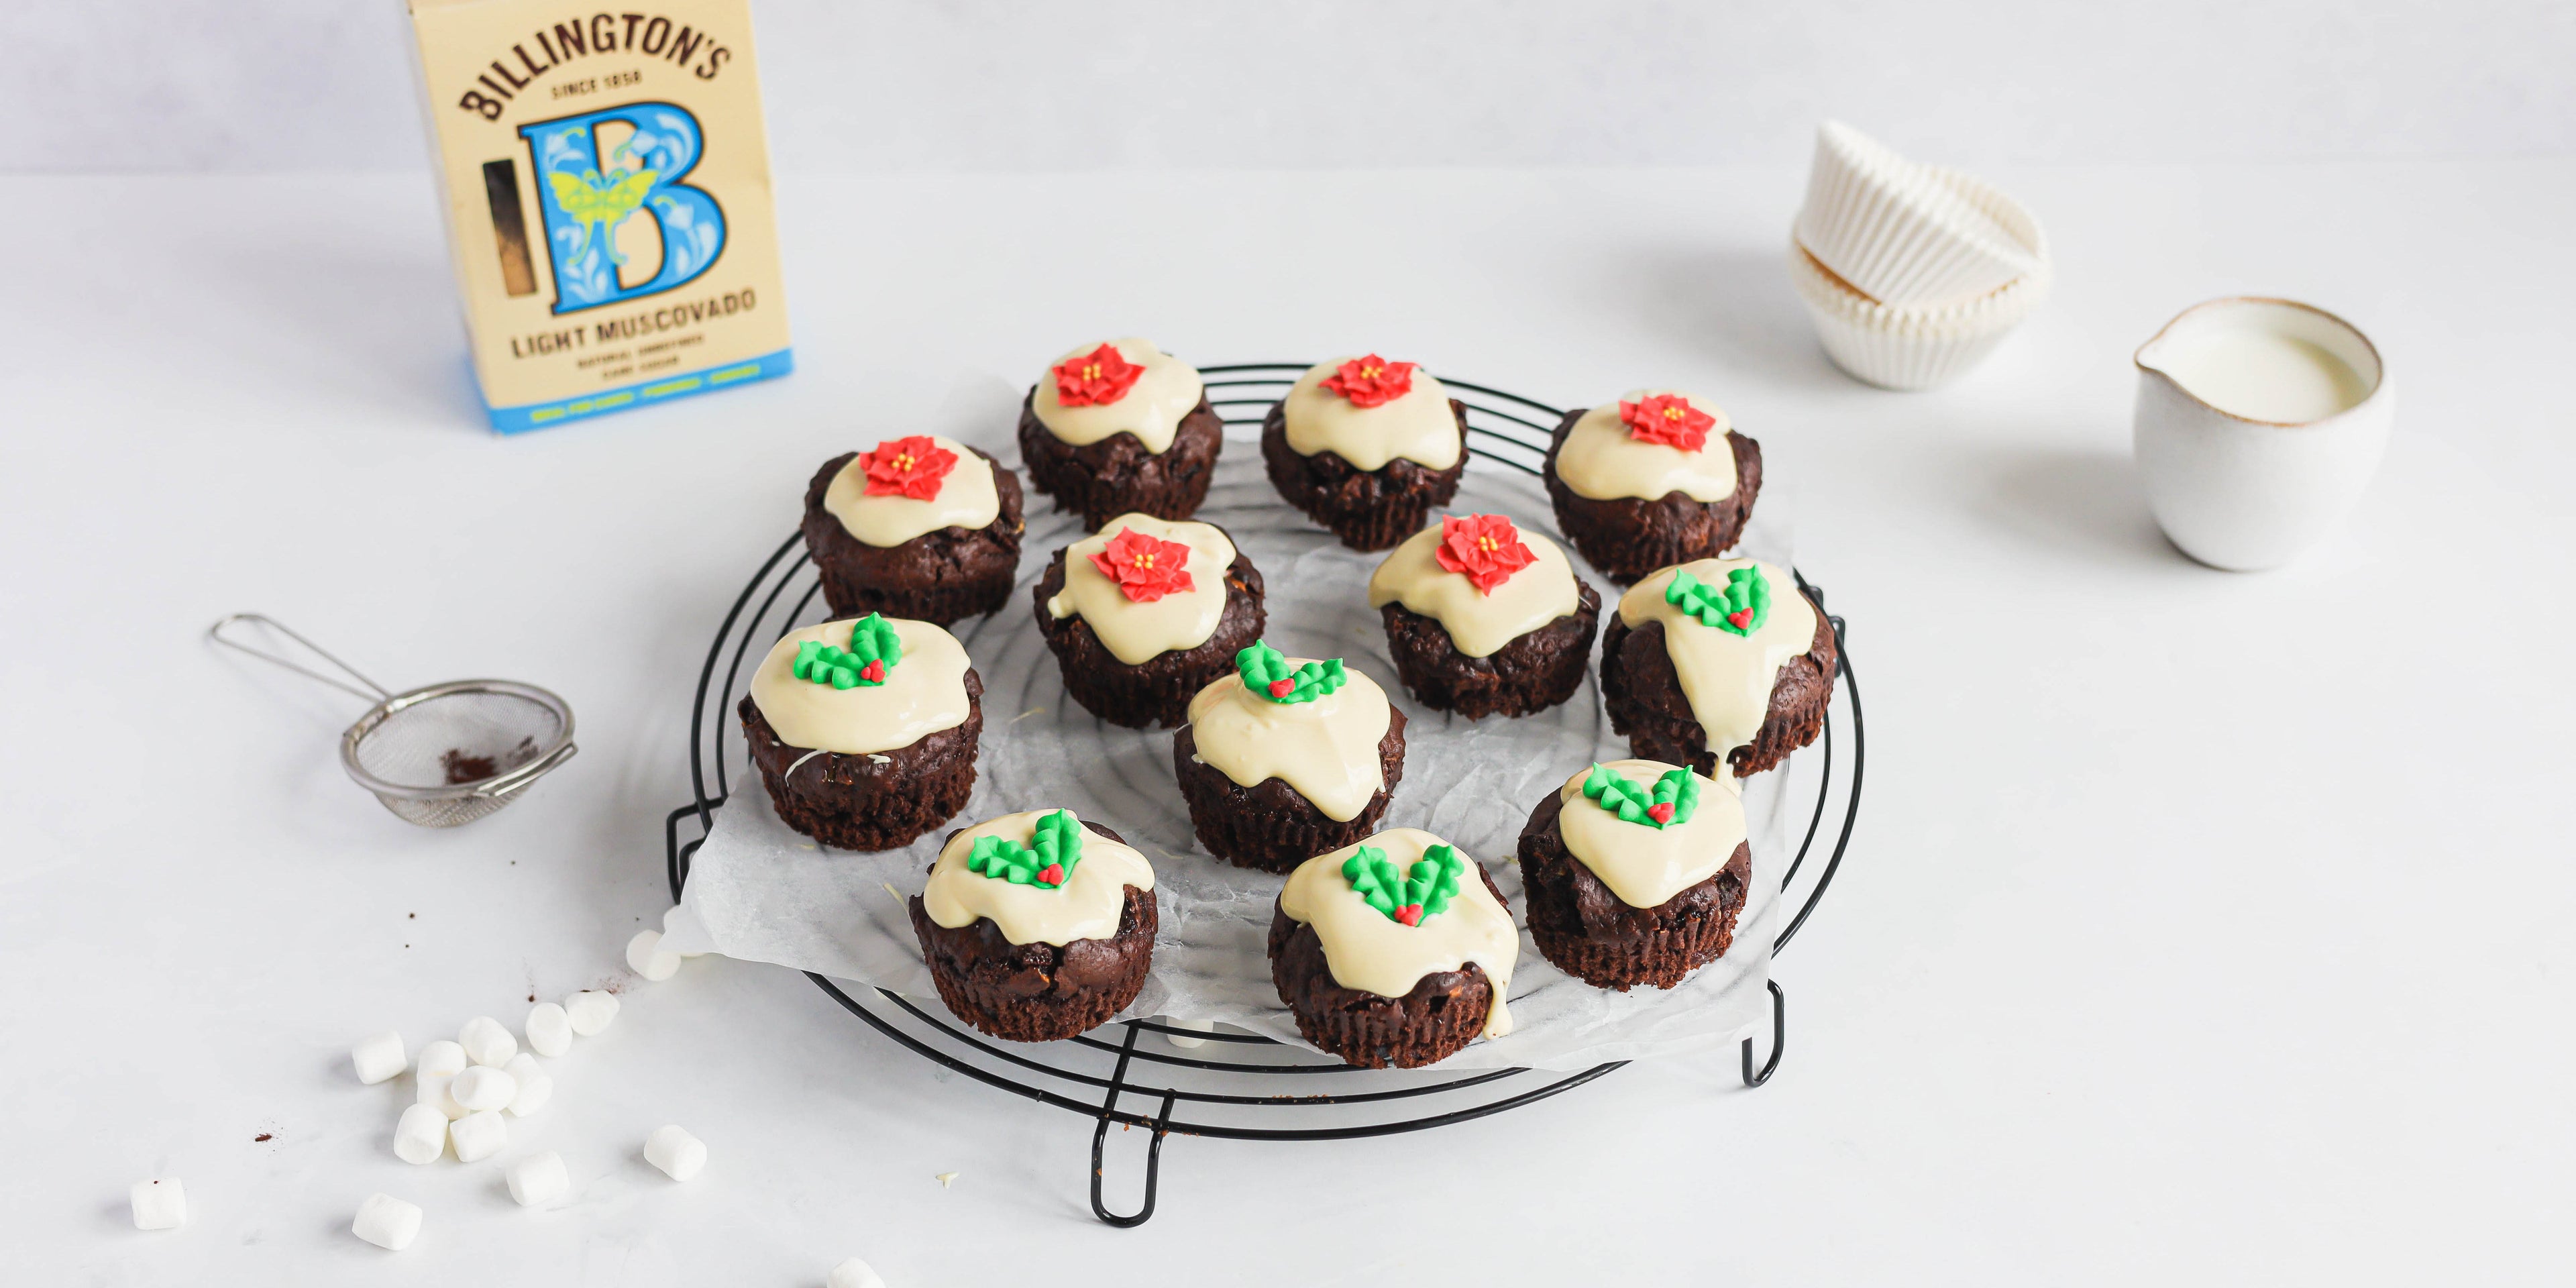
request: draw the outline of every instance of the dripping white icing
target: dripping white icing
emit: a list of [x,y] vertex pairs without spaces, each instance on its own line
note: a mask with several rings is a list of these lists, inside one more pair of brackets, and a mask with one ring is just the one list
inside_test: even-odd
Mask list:
[[1372,574],[1368,591],[1371,608],[1392,602],[1439,621],[1460,653],[1469,657],[1489,657],[1515,638],[1576,612],[1580,604],[1576,578],[1564,552],[1545,537],[1523,529],[1518,534],[1536,561],[1516,571],[1489,593],[1480,592],[1468,576],[1442,568],[1436,556],[1444,535],[1437,521],[1397,546]]
[[1426,371],[1415,369],[1407,393],[1374,407],[1360,407],[1321,386],[1347,359],[1337,359],[1314,366],[1301,377],[1284,398],[1285,441],[1301,457],[1329,450],[1359,470],[1374,471],[1400,457],[1442,471],[1458,463],[1463,451],[1462,435],[1444,386]]
[[[1334,981],[1345,988],[1399,999],[1428,974],[1478,964],[1491,984],[1492,998],[1483,1035],[1490,1039],[1508,1035],[1512,1026],[1506,999],[1520,941],[1510,914],[1474,870],[1463,873],[1458,894],[1445,911],[1425,918],[1419,926],[1407,926],[1378,911],[1350,886],[1340,868],[1363,845],[1377,847],[1401,870],[1409,870],[1430,846],[1448,843],[1426,830],[1399,828],[1377,833],[1363,841],[1308,860],[1292,873],[1280,897],[1280,910],[1293,921],[1314,927]],[[1474,868],[1477,861],[1461,849],[1458,855]]]
[[1125,360],[1145,368],[1125,395],[1112,403],[1069,407],[1061,402],[1053,367],[1095,352],[1099,344],[1086,344],[1062,356],[1040,376],[1031,405],[1036,418],[1059,440],[1078,446],[1102,441],[1122,431],[1134,434],[1148,452],[1159,454],[1169,450],[1179,423],[1195,409],[1204,392],[1202,377],[1192,366],[1163,353],[1147,339],[1127,338],[1108,342]]
[[[1589,765],[1560,788],[1559,830],[1569,852],[1628,906],[1654,909],[1720,871],[1747,837],[1746,819],[1737,789],[1698,775],[1701,790],[1691,818],[1669,829],[1626,822],[1584,795],[1583,786],[1590,773]],[[1646,790],[1679,766],[1648,760],[1630,759],[1603,763],[1607,770]]]
[[[1677,489],[1698,502],[1709,503],[1730,499],[1739,484],[1726,413],[1710,401],[1674,390],[1646,388],[1590,409],[1578,419],[1557,451],[1557,475],[1575,494],[1594,500],[1625,498],[1656,500]],[[1635,402],[1660,394],[1677,394],[1715,419],[1700,450],[1692,451],[1633,438],[1620,416],[1619,401]]]
[[[1131,667],[1166,652],[1194,648],[1211,638],[1224,613],[1227,597],[1225,576],[1237,553],[1223,532],[1211,524],[1165,520],[1132,512],[1109,520],[1092,536],[1073,544],[1066,552],[1064,588],[1048,601],[1048,612],[1057,619],[1079,614],[1114,656]],[[1192,588],[1149,602],[1133,601],[1091,561],[1121,532],[1132,529],[1144,535],[1188,545]]]
[[800,643],[811,640],[847,648],[853,623],[849,620],[820,624],[789,633],[769,650],[752,677],[749,694],[780,740],[787,745],[846,754],[876,753],[910,745],[928,734],[963,724],[970,710],[963,677],[971,664],[962,646],[945,630],[926,622],[890,617],[903,651],[882,685],[838,689],[797,678],[791,672]]
[[900,495],[866,495],[865,450],[848,462],[828,484],[822,505],[854,537],[871,547],[893,547],[945,527],[980,528],[993,524],[1000,512],[992,465],[956,440],[934,435],[932,441],[959,457],[935,496],[923,501]]
[[[1335,692],[1305,703],[1278,703],[1246,690],[1239,673],[1230,672],[1203,688],[1189,704],[1190,725],[1200,758],[1240,786],[1251,787],[1276,776],[1330,818],[1345,822],[1358,816],[1385,783],[1379,747],[1391,724],[1391,709],[1383,689],[1355,668],[1346,668],[1346,682]],[[1313,659],[1289,658],[1291,668]]]
[[1150,892],[1156,879],[1148,861],[1136,850],[1084,828],[1080,859],[1061,888],[1014,884],[970,871],[966,863],[977,837],[993,835],[1024,845],[1030,844],[1039,818],[1055,812],[1052,808],[1005,815],[959,831],[941,848],[923,895],[925,912],[935,923],[952,930],[988,917],[1012,944],[1043,942],[1061,947],[1077,939],[1108,939],[1118,932],[1128,885]]
[[[1633,586],[1620,600],[1620,619],[1632,629],[1651,621],[1663,623],[1664,644],[1695,719],[1703,726],[1708,747],[1721,763],[1733,749],[1751,744],[1765,720],[1775,679],[1781,665],[1810,651],[1816,627],[1815,611],[1788,571],[1749,559],[1706,559],[1659,570]],[[1665,592],[1680,569],[1715,587],[1725,587],[1732,569],[1758,566],[1771,587],[1768,619],[1748,637],[1706,626],[1665,600]]]

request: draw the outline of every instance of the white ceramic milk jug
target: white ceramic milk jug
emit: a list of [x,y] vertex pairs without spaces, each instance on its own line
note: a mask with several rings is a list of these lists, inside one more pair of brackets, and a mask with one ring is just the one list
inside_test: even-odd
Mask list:
[[2379,353],[2363,334],[2340,318],[2310,306],[2280,299],[2233,297],[2209,301],[2182,312],[2136,352],[2140,381],[2134,421],[2134,451],[2153,513],[2168,537],[2192,558],[2221,569],[2248,571],[2280,567],[2314,544],[2351,511],[2381,460],[2393,420],[2394,392]]

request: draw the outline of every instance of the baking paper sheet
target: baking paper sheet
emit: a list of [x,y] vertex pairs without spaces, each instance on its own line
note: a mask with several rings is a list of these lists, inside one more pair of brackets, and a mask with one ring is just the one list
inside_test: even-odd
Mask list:
[[[1127,1015],[1214,1021],[1305,1046],[1276,994],[1266,958],[1266,933],[1283,877],[1232,866],[1199,850],[1173,778],[1171,732],[1127,730],[1096,719],[1064,697],[1056,665],[1034,625],[1030,590],[1055,550],[1081,537],[1078,521],[1031,492],[1019,592],[1002,612],[954,625],[986,684],[980,772],[968,807],[950,826],[1020,810],[1061,806],[1116,830],[1155,864],[1161,909],[1152,975]],[[1468,721],[1418,707],[1397,681],[1365,583],[1381,555],[1349,552],[1276,497],[1248,428],[1230,433],[1215,487],[1197,518],[1225,527],[1266,578],[1269,642],[1293,656],[1341,656],[1376,679],[1408,717],[1406,767],[1381,826],[1427,828],[1485,865],[1520,919],[1516,839],[1534,804],[1592,762],[1630,755],[1611,731],[1593,678],[1566,705],[1529,718]],[[949,828],[938,829],[903,850],[868,854],[825,849],[779,822],[742,749],[737,727],[726,745],[734,792],[697,855],[666,947],[776,963],[897,992],[939,1008],[906,912]],[[1755,776],[1744,789],[1755,878],[1730,951],[1673,990],[1602,991],[1557,971],[1524,935],[1509,997],[1515,1032],[1470,1046],[1440,1067],[1573,1069],[1610,1061],[1708,1050],[1761,1020],[1780,881],[1796,838],[1787,768]],[[1481,459],[1471,462],[1452,512],[1501,512],[1535,532],[1555,531],[1537,478]],[[1016,419],[1018,392],[995,380],[960,386],[937,429],[1015,462],[1005,430]],[[1770,478],[1740,552],[1790,566],[1786,499]],[[1575,565],[1600,595],[1606,625],[1620,588],[1592,576],[1578,557]],[[826,620],[819,595],[807,617],[780,629]]]

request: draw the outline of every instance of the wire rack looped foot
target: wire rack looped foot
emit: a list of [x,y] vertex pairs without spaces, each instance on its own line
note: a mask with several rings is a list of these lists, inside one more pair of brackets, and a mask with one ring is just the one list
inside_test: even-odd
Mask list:
[[1105,1143],[1120,1092],[1125,1089],[1124,1078],[1140,1029],[1131,1023],[1096,1124],[1091,1153],[1090,1205],[1096,1218],[1112,1227],[1131,1228],[1142,1224],[1154,1214],[1158,1191],[1160,1151],[1167,1133],[1177,1097],[1167,1091],[1151,1130],[1141,1207],[1131,1215],[1112,1214],[1103,1200]]
[[1777,1069],[1785,1049],[1785,994],[1775,978],[1767,983],[1772,1002],[1773,1033],[1771,1054],[1758,1071],[1754,1067],[1754,1041],[1750,1038],[1743,1039],[1741,1049],[1741,1075],[1746,1088],[1757,1088],[1767,1083]]

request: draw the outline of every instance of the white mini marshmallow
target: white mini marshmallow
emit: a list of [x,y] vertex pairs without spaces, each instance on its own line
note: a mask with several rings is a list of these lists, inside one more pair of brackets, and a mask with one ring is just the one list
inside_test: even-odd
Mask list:
[[584,1037],[594,1036],[606,1029],[615,1018],[621,1005],[615,994],[585,989],[567,998],[563,1005],[573,1032]]
[[827,1280],[827,1288],[886,1288],[885,1281],[863,1260],[855,1256],[847,1259],[832,1269]]
[[351,1057],[356,1074],[363,1084],[373,1085],[387,1080],[405,1071],[407,1060],[403,1040],[399,1032],[389,1030],[363,1039],[352,1048]]
[[440,1108],[427,1104],[416,1104],[406,1108],[398,1120],[393,1142],[393,1152],[404,1161],[415,1164],[426,1164],[436,1160],[445,1149],[450,1120]]
[[677,954],[660,951],[661,932],[649,929],[637,932],[625,949],[626,960],[631,969],[648,981],[658,982],[671,978],[679,968],[681,960]]
[[186,1222],[186,1203],[183,1185],[177,1178],[156,1178],[135,1182],[130,1189],[130,1200],[134,1225],[141,1230],[177,1229]]
[[517,1041],[508,1029],[491,1017],[475,1017],[462,1027],[458,1040],[465,1053],[474,1065],[498,1068],[506,1064],[517,1051]]
[[523,1026],[529,1050],[538,1055],[553,1058],[565,1054],[572,1046],[573,1030],[565,1008],[554,1002],[541,1002],[532,1007]]
[[485,1110],[469,1114],[449,1124],[449,1139],[459,1161],[469,1163],[479,1161],[496,1153],[506,1145],[508,1132],[505,1121],[498,1110]]
[[503,1109],[511,1103],[518,1091],[516,1077],[505,1069],[493,1068],[478,1065],[455,1076],[451,1082],[449,1094],[458,1105],[470,1113]]
[[506,1169],[505,1180],[511,1197],[522,1206],[537,1206],[563,1194],[569,1187],[568,1172],[559,1154],[547,1151],[520,1160]]
[[[667,940],[682,925],[694,924],[693,915],[687,911],[683,905],[675,905],[664,913],[662,932],[663,937]],[[677,953],[684,958],[695,958],[706,954],[702,951]]]
[[678,1125],[667,1125],[652,1131],[645,1141],[644,1152],[647,1161],[678,1181],[689,1181],[703,1168],[707,1157],[706,1146]]
[[516,1081],[516,1092],[506,1108],[513,1116],[524,1117],[538,1112],[550,1099],[554,1085],[551,1076],[544,1072],[533,1057],[523,1053],[512,1059],[505,1071]]
[[449,1040],[436,1040],[424,1046],[419,1055],[415,1073],[422,1076],[444,1074],[451,1075],[461,1072],[471,1064],[464,1047],[460,1043]]
[[416,1104],[434,1108],[450,1121],[463,1117],[468,1112],[452,1096],[452,1086],[457,1074],[424,1074],[416,1076]]
[[[1215,1025],[1213,1021],[1178,1018],[1165,1016],[1162,1021],[1174,1027],[1194,1030],[1201,1032],[1213,1032]],[[1207,1039],[1167,1033],[1163,1035],[1166,1041],[1175,1048],[1194,1049],[1206,1045]]]
[[422,1221],[422,1209],[413,1204],[382,1193],[371,1194],[361,1205],[351,1227],[356,1236],[379,1247],[398,1251],[410,1245],[418,1234]]

